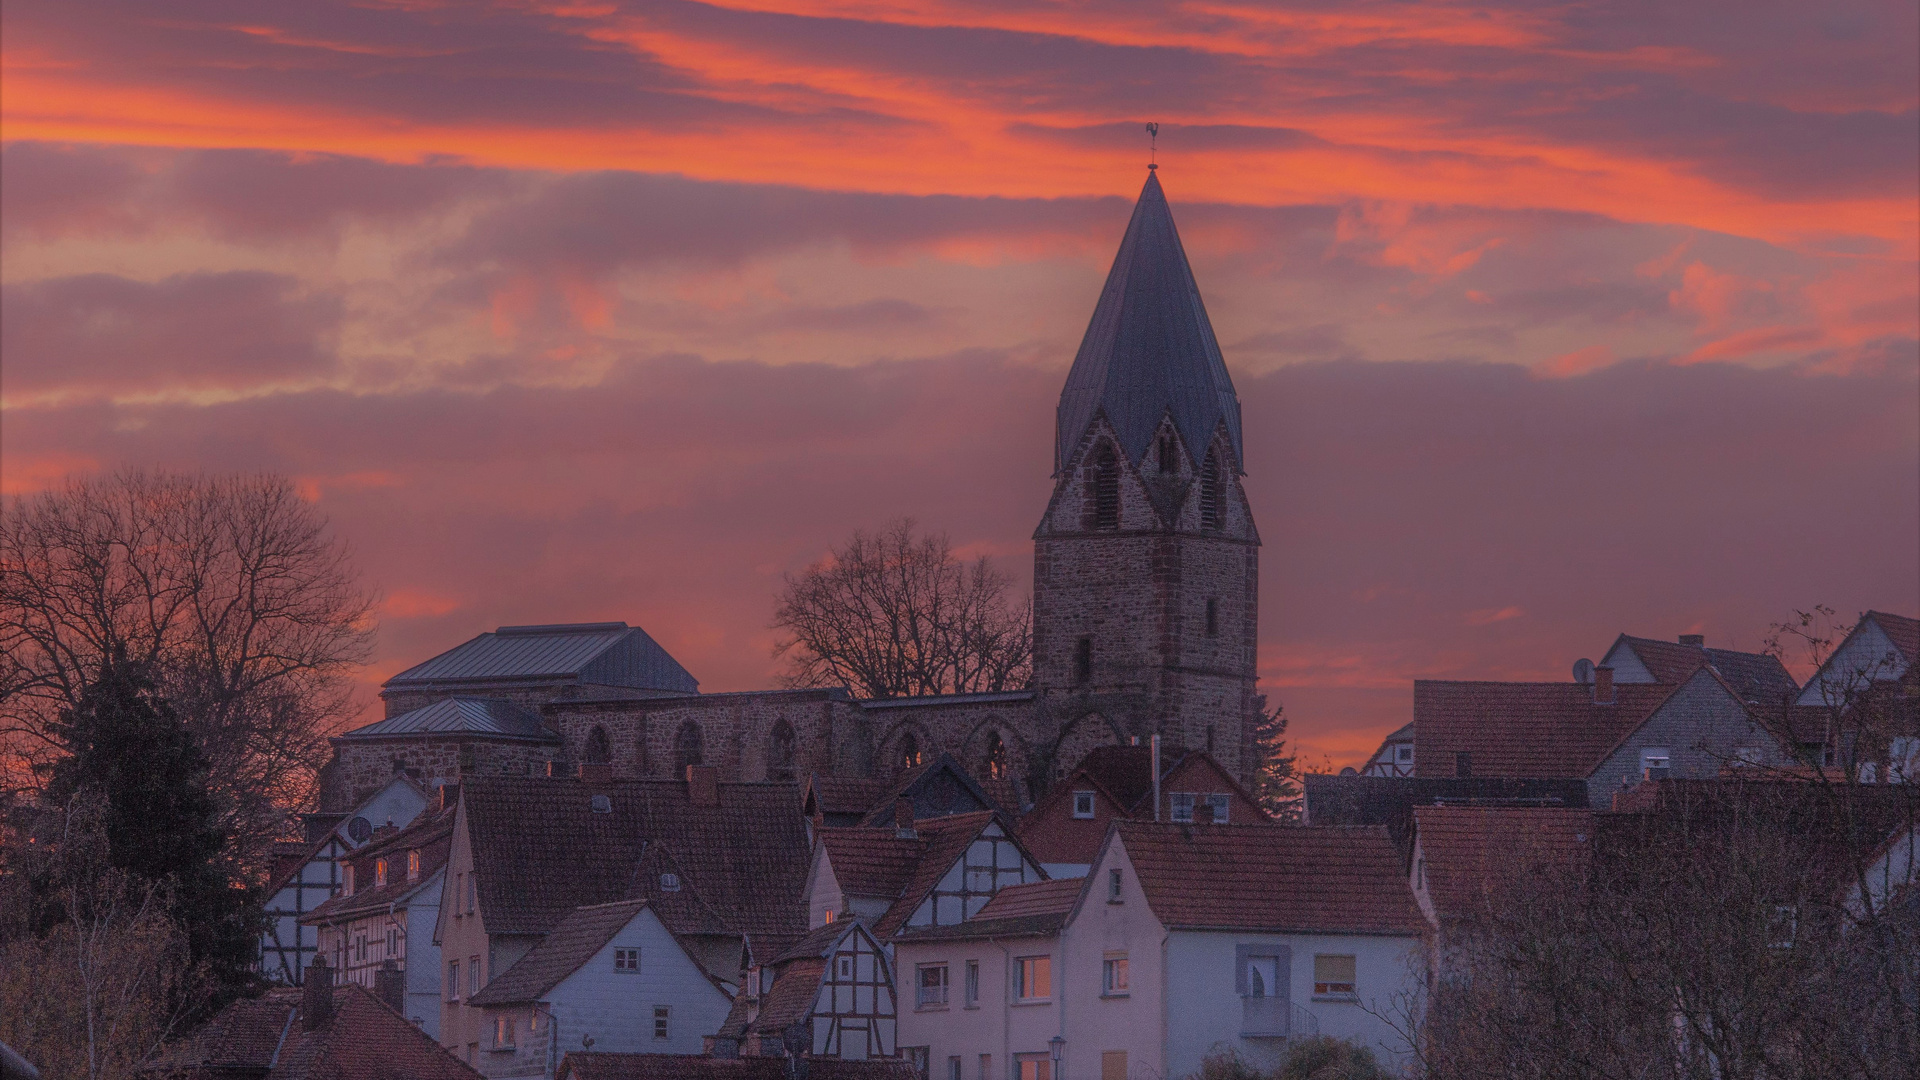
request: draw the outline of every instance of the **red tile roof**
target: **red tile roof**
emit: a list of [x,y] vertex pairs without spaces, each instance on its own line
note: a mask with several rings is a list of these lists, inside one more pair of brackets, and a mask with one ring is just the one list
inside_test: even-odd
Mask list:
[[1002,819],[992,811],[919,819],[913,838],[901,838],[896,829],[859,827],[819,830],[818,840],[825,848],[837,881],[845,894],[892,899],[892,906],[875,922],[874,933],[883,940],[899,930],[909,916],[990,822]]
[[747,1031],[769,1034],[778,1034],[811,1015],[826,967],[826,959],[817,957],[794,960],[785,965],[761,1001],[760,1009]]
[[360,986],[347,984],[333,988],[335,1017],[317,1031],[305,1031],[300,1012],[304,991],[296,989],[271,991],[262,998],[229,1004],[197,1034],[166,1047],[141,1067],[142,1074],[174,1080],[210,1080],[239,1073],[274,1080],[478,1080],[482,1076]]
[[578,908],[561,920],[548,935],[511,966],[470,997],[468,1003],[476,1007],[536,1002],[593,957],[646,907],[645,900],[629,900]]
[[1070,878],[1008,886],[999,889],[974,917],[978,919],[1012,918],[1036,915],[1064,914],[1071,910],[1086,882],[1085,878]]
[[[591,1052],[572,1051],[565,1055],[558,1072],[559,1080],[789,1080],[788,1059],[771,1057],[742,1057],[727,1059],[688,1055]],[[860,1061],[808,1057],[805,1061],[808,1080],[917,1080],[919,1073],[908,1061],[895,1059],[875,1059]]]
[[1115,823],[1115,842],[1122,844],[1154,914],[1166,927],[1265,932],[1419,935],[1426,924],[1416,905],[1401,862],[1383,827],[1240,825],[1191,826],[1123,821]]
[[1920,661],[1920,620],[1883,611],[1868,611],[1865,616],[1874,620],[1908,662]]
[[1587,777],[1619,741],[1635,730],[1679,687],[1662,684],[1617,684],[1612,704],[1595,704],[1593,687],[1577,683],[1415,681],[1415,777],[1455,776],[1459,752],[1470,754],[1471,775],[1478,777]]
[[[987,826],[1000,817],[993,812],[984,811],[924,820],[916,824],[920,842],[925,845],[899,898],[876,922],[874,934],[883,941],[901,928],[915,910]],[[1012,829],[1003,828],[1012,838]]]
[[1423,862],[1427,892],[1441,920],[1467,918],[1486,911],[1490,902],[1524,878],[1546,873],[1583,876],[1590,861],[1595,814],[1585,809],[1544,808],[1419,807],[1414,812],[1417,841]]
[[1628,644],[1658,683],[1673,685],[1682,683],[1703,665],[1711,664],[1743,701],[1780,702],[1799,688],[1777,657],[1766,653],[1750,653],[1621,634],[1619,641]]

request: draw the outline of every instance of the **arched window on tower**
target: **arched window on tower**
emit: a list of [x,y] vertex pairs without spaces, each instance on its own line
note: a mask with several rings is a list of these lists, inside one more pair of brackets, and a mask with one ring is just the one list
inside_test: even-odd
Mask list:
[[1092,641],[1090,637],[1082,637],[1076,644],[1074,658],[1074,684],[1083,686],[1091,682],[1092,672]]
[[1090,465],[1090,494],[1092,529],[1110,530],[1119,528],[1119,469],[1117,456],[1111,443],[1102,442],[1095,452]]
[[674,744],[674,778],[685,779],[687,766],[703,764],[703,733],[699,724],[690,718],[682,723],[676,733]]
[[1176,436],[1170,431],[1161,435],[1158,441],[1158,468],[1161,473],[1166,474],[1177,472],[1179,464]]
[[767,779],[777,781],[791,781],[795,775],[795,734],[793,728],[785,719],[780,719],[774,726],[771,733],[768,760]]
[[917,737],[912,732],[906,732],[900,739],[897,766],[902,770],[916,768],[922,763],[923,757]]
[[585,744],[585,760],[589,763],[608,763],[611,759],[611,750],[609,736],[603,727],[596,725],[590,731]]
[[1203,467],[1201,501],[1201,523],[1204,530],[1215,531],[1223,527],[1226,496],[1226,476],[1217,449],[1211,449],[1207,454]]
[[1005,780],[1008,775],[1007,749],[1001,735],[996,731],[990,731],[986,739],[985,748],[985,769],[987,777],[994,780]]

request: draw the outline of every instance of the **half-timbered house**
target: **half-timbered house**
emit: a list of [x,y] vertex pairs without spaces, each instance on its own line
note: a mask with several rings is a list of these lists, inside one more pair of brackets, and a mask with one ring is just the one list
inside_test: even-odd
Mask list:
[[719,1057],[809,1055],[814,1057],[854,1060],[894,1056],[897,1046],[897,1004],[892,969],[885,951],[861,919],[852,916],[812,930],[770,966],[751,972],[747,988],[713,1041],[713,1053]]
[[1001,815],[985,811],[916,821],[902,805],[893,827],[823,829],[817,833],[804,897],[809,921],[815,928],[849,915],[870,919],[876,937],[884,943],[903,927],[955,924],[978,912],[1000,887],[1046,879],[1038,862],[1030,855]]

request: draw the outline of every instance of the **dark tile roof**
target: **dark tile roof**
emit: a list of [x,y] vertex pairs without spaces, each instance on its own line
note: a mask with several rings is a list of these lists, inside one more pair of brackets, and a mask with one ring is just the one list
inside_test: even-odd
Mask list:
[[894,828],[850,827],[819,831],[817,840],[824,848],[841,891],[847,895],[897,899],[911,878],[924,845],[920,839],[901,839]]
[[1163,418],[1170,414],[1194,462],[1202,459],[1218,428],[1224,425],[1235,460],[1228,464],[1237,470],[1243,461],[1239,403],[1157,176],[1149,174],[1063,389],[1058,408],[1055,471],[1067,467],[1097,414],[1105,413],[1130,460],[1139,463]]
[[809,776],[804,796],[807,812],[832,816],[841,815],[864,816],[887,794],[892,785],[885,778],[855,778],[823,776],[816,773]]
[[621,622],[507,627],[485,633],[396,675],[383,684],[385,689],[396,690],[456,683],[571,680],[585,683],[685,693],[697,693],[697,681],[644,631]]
[[142,1066],[141,1073],[151,1077],[210,1078],[244,1072],[271,1080],[477,1080],[482,1076],[360,986],[347,984],[334,987],[334,1018],[315,1032],[306,1032],[300,1014],[303,990],[275,990],[257,999],[236,1002],[219,1012],[199,1033],[168,1046]]
[[[810,849],[794,783],[725,782],[718,784],[718,807],[692,806],[685,781],[628,781],[593,787],[572,779],[482,777],[467,781],[460,795],[474,849],[479,902],[490,933],[545,934],[573,908],[628,898],[642,885],[635,876],[647,845],[664,845],[692,889],[732,931],[788,943],[806,931],[801,904]],[[591,802],[595,793],[608,795],[611,813],[594,813]]]
[[1087,879],[1071,878],[1002,887],[974,916],[959,924],[908,928],[897,934],[895,940],[903,942],[965,940],[1050,935],[1058,932],[1077,901]]
[[[375,882],[374,861],[383,856],[389,860],[388,885],[359,888],[351,897],[338,893],[298,920],[311,926],[406,906],[416,892],[426,887],[443,868],[450,852],[454,810],[450,808],[437,812],[428,810],[404,829],[363,846],[345,861],[353,864],[356,882]],[[407,852],[419,849],[422,862],[417,876],[409,881],[407,873]]]
[[1799,688],[1776,656],[1764,653],[1751,653],[1623,635],[1618,640],[1628,645],[1658,683],[1676,685],[1684,682],[1703,665],[1711,664],[1743,701],[1778,702],[1793,694]]
[[629,900],[581,907],[569,913],[542,940],[505,971],[492,978],[485,987],[468,1000],[472,1006],[488,1006],[528,1003],[540,1000],[542,996],[581,967],[647,906],[645,900]]
[[1678,687],[1665,684],[1617,684],[1612,704],[1595,704],[1593,686],[1573,683],[1415,681],[1414,719],[1416,730],[1415,777],[1454,776],[1459,752],[1468,752],[1473,777],[1582,777],[1589,776],[1618,742],[1640,726]]
[[1584,778],[1408,777],[1310,774],[1303,778],[1306,823],[1310,825],[1384,825],[1404,858],[1411,852],[1413,812],[1420,806],[1474,805],[1479,806],[1588,808],[1589,802]]
[[762,999],[759,1010],[748,1028],[749,1033],[778,1034],[809,1017],[817,1000],[827,961],[823,958],[803,958],[785,964],[772,985]]
[[1864,617],[1875,621],[1909,663],[1920,661],[1920,620],[1892,613],[1879,611],[1868,611]]
[[1018,805],[1008,806],[997,799],[949,752],[941,751],[932,755],[920,765],[899,773],[873,803],[860,824],[864,826],[894,826],[899,801],[904,799],[913,804],[917,816],[927,817],[942,814],[969,813],[981,810],[1000,810],[1009,814],[1017,813]]
[[1122,821],[1114,823],[1116,841],[1123,845],[1153,913],[1168,928],[1307,933],[1421,934],[1426,924],[1415,903],[1401,861],[1384,828],[1253,825],[1190,826]]
[[339,735],[335,739],[358,740],[416,736],[426,734],[465,734],[505,740],[560,743],[563,737],[543,723],[539,715],[504,700],[469,697],[451,697]]
[[727,1059],[702,1056],[572,1051],[563,1058],[558,1073],[559,1080],[918,1080],[918,1073],[911,1063],[900,1059],[875,1059],[860,1061],[806,1057],[794,1063],[805,1072],[789,1075],[787,1059],[772,1057],[742,1057]]
[[1542,874],[1565,874],[1578,882],[1588,868],[1595,827],[1593,811],[1579,809],[1448,807],[1425,807],[1414,810],[1419,846],[1423,856],[1427,891],[1440,920],[1467,918],[1486,913],[1499,896],[1520,882],[1540,880]]
[[[1150,746],[1123,746],[1096,746],[1082,759],[1075,772],[1103,789],[1120,805],[1130,811],[1137,805],[1150,797],[1152,786],[1152,752]],[[1163,769],[1171,765],[1163,749]]]
[[821,958],[830,954],[847,934],[862,923],[856,916],[832,921],[810,931],[795,942],[782,954],[773,961],[777,964],[808,957]]

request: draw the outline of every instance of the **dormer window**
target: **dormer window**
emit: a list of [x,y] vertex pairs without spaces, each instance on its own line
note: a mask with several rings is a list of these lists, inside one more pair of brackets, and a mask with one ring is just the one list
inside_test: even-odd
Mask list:
[[342,882],[343,894],[350,897],[355,893],[354,870],[352,863],[343,864],[343,877]]
[[407,877],[410,882],[418,879],[421,869],[421,852],[417,849],[409,851],[407,859]]
[[672,872],[664,872],[659,877],[660,887],[663,892],[676,892],[680,890],[681,886],[680,880],[677,874]]
[[387,877],[388,861],[384,857],[375,861],[375,880],[374,884],[376,888],[384,887],[387,883]]
[[1117,457],[1111,444],[1103,442],[1095,451],[1090,467],[1089,499],[1091,506],[1091,527],[1097,530],[1113,530],[1119,528],[1119,469]]
[[1073,791],[1072,796],[1073,801],[1072,816],[1077,819],[1092,819],[1095,815],[1095,792],[1089,791]]

